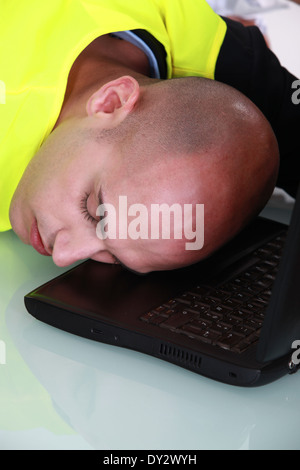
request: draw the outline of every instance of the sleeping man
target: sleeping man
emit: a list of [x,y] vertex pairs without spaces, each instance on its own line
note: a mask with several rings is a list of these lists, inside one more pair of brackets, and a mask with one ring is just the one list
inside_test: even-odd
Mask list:
[[[299,110],[291,101],[293,76],[283,69],[266,45],[258,29],[219,18],[203,0],[143,0],[143,8],[134,1],[123,2],[107,0],[66,2],[57,0],[41,7],[38,1],[18,2],[18,10],[11,13],[8,6],[3,7],[8,26],[1,32],[8,49],[1,53],[1,68],[6,89],[6,102],[1,107],[1,197],[0,230],[12,228],[25,243],[29,243],[42,254],[51,255],[58,266],[66,266],[78,260],[89,258],[104,262],[118,262],[135,271],[142,272],[176,268],[196,262],[208,256],[235,235],[265,205],[276,183],[294,196],[297,186],[296,140],[292,132],[299,123]],[[165,208],[172,220],[167,236],[162,236],[151,216],[145,233],[141,208],[151,215],[155,207]]]

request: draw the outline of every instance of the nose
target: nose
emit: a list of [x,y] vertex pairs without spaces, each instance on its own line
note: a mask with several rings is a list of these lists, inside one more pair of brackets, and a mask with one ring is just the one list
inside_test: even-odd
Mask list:
[[74,234],[66,230],[61,230],[56,235],[53,247],[52,257],[55,264],[60,267],[66,267],[78,261],[91,258],[96,258],[105,261],[107,253],[103,241],[94,236],[86,236],[82,237]]

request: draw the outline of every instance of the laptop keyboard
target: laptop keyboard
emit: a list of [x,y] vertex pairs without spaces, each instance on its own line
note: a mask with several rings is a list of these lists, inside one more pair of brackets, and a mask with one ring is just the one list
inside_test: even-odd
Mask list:
[[194,288],[146,313],[139,318],[143,321],[180,334],[185,335],[192,339],[238,353],[243,352],[258,341],[266,310],[271,294],[272,287],[276,276],[286,235],[285,231],[266,244],[253,252],[253,264],[247,260],[247,268],[229,280],[216,286],[212,283],[199,284]]

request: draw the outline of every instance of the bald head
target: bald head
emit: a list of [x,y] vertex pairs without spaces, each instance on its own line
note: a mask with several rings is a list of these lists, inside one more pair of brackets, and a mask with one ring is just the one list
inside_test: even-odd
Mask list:
[[[193,78],[159,81],[143,78],[140,83],[132,76],[122,76],[110,82],[82,99],[85,108],[78,107],[78,113],[69,113],[56,127],[29,164],[15,192],[10,209],[11,226],[24,242],[33,244],[39,252],[51,254],[56,265],[66,266],[82,259],[91,258],[98,261],[113,262],[116,258],[131,269],[142,272],[176,268],[196,262],[208,256],[235,235],[264,206],[272,192],[276,180],[278,165],[278,149],[274,135],[267,121],[254,105],[241,94],[229,87],[211,80]],[[120,222],[119,196],[126,196],[128,212],[125,217],[128,228],[127,237],[116,228],[117,238],[97,238],[99,194],[103,197],[104,207],[110,205],[117,213],[117,226]],[[164,226],[156,227],[157,221],[147,220],[148,236],[142,236],[143,217],[152,214],[153,207],[166,209],[167,221],[160,218],[162,225],[169,222],[169,236],[163,238]],[[194,235],[200,239],[190,250]],[[196,212],[199,206],[204,208],[204,221],[201,210]],[[192,211],[184,212],[185,207],[191,207]],[[135,228],[133,237],[129,228]],[[203,231],[204,247],[201,242]]]
[[[188,78],[165,81],[146,87],[137,106],[118,131],[122,137],[122,165],[117,179],[119,192],[128,195],[130,203],[141,202],[150,208],[151,204],[193,204],[196,209],[196,204],[203,204],[205,210],[204,247],[197,251],[185,249],[187,240],[170,240],[169,244],[162,242],[160,246],[155,242],[152,249],[168,255],[163,257],[164,268],[172,268],[196,262],[208,256],[240,231],[265,205],[273,191],[278,171],[278,149],[276,140],[269,124],[257,107],[244,96],[232,88],[214,81],[200,78]],[[197,223],[194,219],[194,230]]]

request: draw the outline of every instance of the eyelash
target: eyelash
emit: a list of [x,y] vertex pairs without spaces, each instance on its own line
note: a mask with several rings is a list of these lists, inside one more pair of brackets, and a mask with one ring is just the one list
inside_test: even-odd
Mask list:
[[92,223],[96,223],[98,222],[89,212],[87,207],[87,203],[89,195],[88,193],[85,193],[85,196],[81,199],[80,206],[81,212],[83,215],[85,220],[86,220]]

